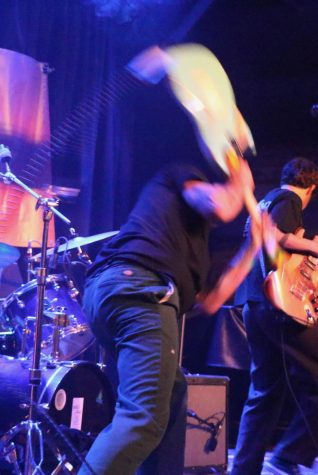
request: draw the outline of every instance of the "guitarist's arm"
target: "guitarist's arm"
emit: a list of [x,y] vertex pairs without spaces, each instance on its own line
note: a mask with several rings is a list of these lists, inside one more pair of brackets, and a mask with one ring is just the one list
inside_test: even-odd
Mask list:
[[196,297],[199,304],[206,313],[212,314],[216,312],[231,296],[244,279],[251,269],[255,258],[262,244],[262,238],[264,227],[269,232],[273,227],[272,223],[267,213],[262,213],[262,223],[257,219],[251,219],[251,239],[247,240],[239,250],[223,273],[222,273],[215,286],[211,289],[207,289],[203,291]]
[[318,257],[318,244],[317,240],[311,240],[303,237],[298,233],[294,234],[290,233],[284,233],[277,229],[276,231],[277,235],[278,242],[283,249],[297,253],[307,253],[314,256],[314,257]]
[[[198,181],[189,181],[185,183],[183,194],[185,201],[193,208],[207,219],[215,217],[226,223],[236,217],[243,207],[246,189],[252,190],[254,186],[253,179],[248,164],[244,160],[240,160],[240,166],[232,170],[228,181],[224,184],[211,184]],[[263,224],[260,220],[258,215],[254,214],[251,217],[251,238],[248,242],[244,244],[228,267],[223,273],[213,289],[205,289],[198,296],[198,302],[207,313],[215,313],[226,300],[230,297],[237,287],[243,280],[250,270],[254,259],[261,246],[262,240],[262,227],[270,222],[268,215],[264,216]]]

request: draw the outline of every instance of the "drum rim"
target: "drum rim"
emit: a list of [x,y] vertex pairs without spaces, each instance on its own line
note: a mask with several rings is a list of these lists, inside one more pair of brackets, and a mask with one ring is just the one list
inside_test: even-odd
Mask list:
[[[21,284],[17,289],[13,291],[6,297],[2,299],[1,306],[2,310],[4,310],[13,302],[16,297],[19,297],[32,290],[37,287],[37,279],[35,278],[26,283]],[[66,282],[68,278],[66,274],[49,274],[46,278],[46,285],[47,283],[51,284],[53,282]]]
[[[69,278],[65,273],[49,274],[46,279],[46,286],[45,291],[48,291],[48,298],[51,298],[50,294],[58,296],[59,289],[54,289],[54,284],[59,285],[62,293],[60,297],[62,304],[66,304],[70,309],[69,315],[75,317],[76,324],[72,324],[71,321],[61,334],[61,346],[64,341],[64,350],[58,358],[59,361],[67,360],[72,361],[90,348],[95,343],[95,337],[91,329],[79,297],[72,297],[68,291],[68,284]],[[15,323],[15,319],[20,318],[20,312],[16,308],[20,300],[27,306],[34,303],[36,296],[37,278],[23,284],[10,294],[1,302],[0,313],[0,317],[9,318],[4,323],[4,327],[17,333],[20,345],[22,326]],[[42,342],[48,343],[43,350],[44,354],[49,354],[53,346],[52,331],[47,338],[43,337]],[[29,355],[33,350],[33,345],[27,342],[27,349],[26,354]],[[71,339],[75,337],[82,338],[75,344]],[[28,314],[24,315],[22,310],[21,318],[24,319]],[[53,329],[51,321],[47,323]],[[83,339],[80,334],[84,335]],[[32,316],[35,312],[31,312]]]
[[[64,377],[70,372],[80,367],[88,368],[100,377],[103,384],[107,390],[112,390],[112,386],[107,376],[98,363],[91,362],[86,360],[68,360],[70,361],[58,362],[56,368],[46,368],[53,373],[47,378],[42,378],[43,385],[40,385],[39,391],[38,403],[46,404],[52,402],[55,394],[59,385],[63,380]],[[112,397],[115,401],[113,393],[108,396]]]

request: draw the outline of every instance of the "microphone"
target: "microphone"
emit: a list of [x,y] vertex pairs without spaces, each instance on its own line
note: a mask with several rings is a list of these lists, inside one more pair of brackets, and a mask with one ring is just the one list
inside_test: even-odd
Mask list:
[[313,118],[318,118],[318,104],[314,104],[311,106],[310,113]]
[[12,156],[11,152],[9,148],[2,144],[0,144],[0,162],[4,164],[6,173],[11,173],[11,170],[9,164],[12,158]]
[[58,254],[59,244],[59,240],[57,239],[54,247],[53,252],[50,257],[48,267],[53,270],[56,269],[58,262]]

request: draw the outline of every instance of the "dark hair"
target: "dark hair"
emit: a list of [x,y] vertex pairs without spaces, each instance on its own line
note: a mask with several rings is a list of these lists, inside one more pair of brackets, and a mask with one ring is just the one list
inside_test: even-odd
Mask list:
[[305,158],[299,157],[293,159],[286,163],[282,170],[281,175],[281,180],[280,184],[282,185],[286,184],[295,186],[301,188],[307,188],[313,185],[318,185],[318,166],[313,162]]

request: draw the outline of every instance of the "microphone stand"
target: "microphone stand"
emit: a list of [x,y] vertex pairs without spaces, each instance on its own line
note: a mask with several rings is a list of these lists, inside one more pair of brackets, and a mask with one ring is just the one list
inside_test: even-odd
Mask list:
[[[41,468],[43,461],[43,439],[39,424],[35,419],[35,411],[38,400],[38,390],[41,382],[42,372],[40,366],[41,352],[42,326],[47,270],[47,251],[49,224],[54,214],[70,227],[72,222],[55,208],[59,204],[58,200],[51,198],[44,198],[29,187],[15,176],[10,170],[9,163],[11,156],[11,151],[0,144],[0,159],[5,165],[6,173],[0,173],[0,176],[5,184],[15,183],[37,199],[35,210],[41,208],[43,213],[43,227],[41,249],[41,258],[40,265],[37,269],[37,293],[36,318],[34,344],[34,348],[31,368],[29,369],[30,395],[30,401],[28,406],[28,416],[27,420],[21,422],[11,429],[0,439],[0,450],[7,449],[7,454],[13,451],[11,440],[21,431],[26,432],[26,440],[24,464],[24,475],[33,475],[38,474],[45,475]],[[37,463],[35,457],[36,447],[39,447],[39,459]]]

